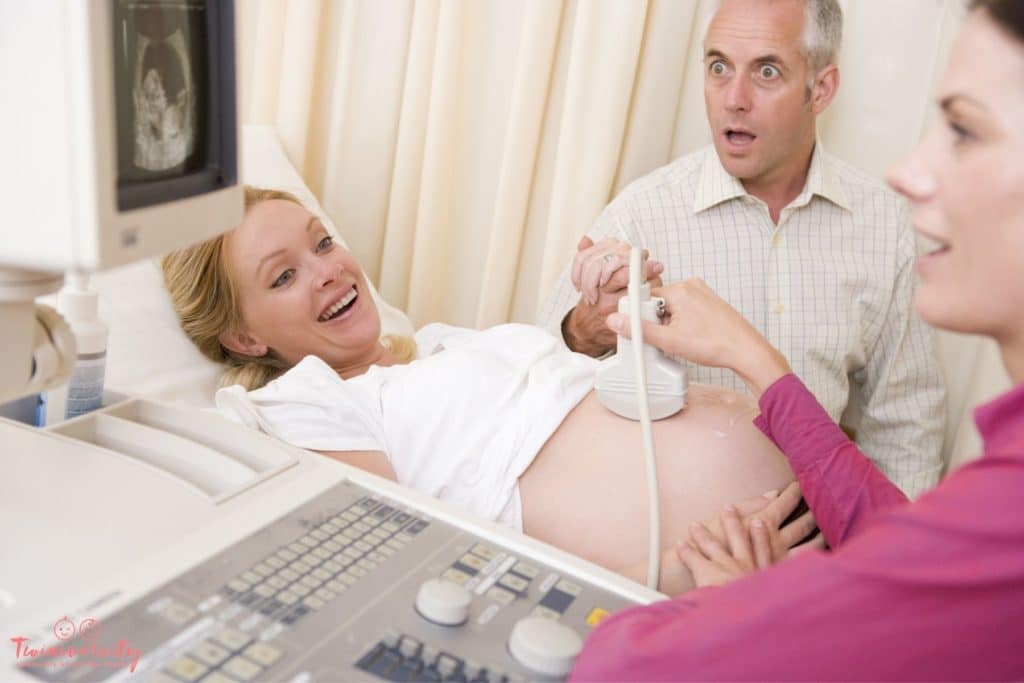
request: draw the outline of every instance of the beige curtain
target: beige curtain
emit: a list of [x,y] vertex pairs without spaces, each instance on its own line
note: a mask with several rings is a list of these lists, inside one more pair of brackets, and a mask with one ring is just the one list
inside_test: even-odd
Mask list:
[[[540,300],[574,251],[577,240],[610,199],[634,179],[709,141],[702,99],[701,37],[712,3],[703,0],[242,0],[238,4],[243,121],[275,124],[290,157],[323,204],[386,299],[405,309],[416,324],[437,320],[473,327],[533,319]],[[962,0],[845,0],[846,25],[840,94],[820,124],[827,148],[875,175],[913,147],[934,115],[931,97],[962,16]],[[944,335],[941,341],[953,390],[948,448],[958,443],[957,458],[978,446],[972,429],[960,429],[965,407],[1003,387],[997,359],[974,340]]]

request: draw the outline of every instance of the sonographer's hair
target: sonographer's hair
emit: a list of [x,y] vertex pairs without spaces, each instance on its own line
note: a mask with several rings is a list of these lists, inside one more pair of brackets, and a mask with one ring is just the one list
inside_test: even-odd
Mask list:
[[969,11],[981,10],[1001,28],[1019,42],[1024,42],[1024,3],[1019,0],[970,0]]
[[[237,289],[231,278],[225,255],[225,235],[220,235],[197,245],[168,254],[160,261],[165,283],[182,329],[204,356],[227,367],[221,379],[221,386],[240,384],[248,390],[259,388],[287,371],[291,367],[272,351],[263,357],[247,356],[227,348],[220,343],[221,332],[240,328],[243,324]],[[245,206],[246,212],[260,202],[278,199],[302,205],[300,200],[289,192],[245,186]],[[402,362],[412,360],[416,354],[415,342],[407,337],[385,335],[381,340]]]

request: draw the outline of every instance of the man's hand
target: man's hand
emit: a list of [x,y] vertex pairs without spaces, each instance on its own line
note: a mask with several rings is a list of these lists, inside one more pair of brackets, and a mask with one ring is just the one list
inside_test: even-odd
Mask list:
[[[628,267],[631,245],[612,238],[607,238],[595,244],[589,237],[584,236],[579,242],[577,254],[574,258],[571,275],[572,284],[581,294],[580,300],[564,319],[562,325],[563,338],[572,350],[598,357],[615,346],[616,335],[605,324],[606,317],[617,310],[619,300],[626,292],[629,276]],[[646,280],[654,287],[661,286],[660,274],[665,269],[661,263],[648,259],[648,252],[644,249],[643,256]]]

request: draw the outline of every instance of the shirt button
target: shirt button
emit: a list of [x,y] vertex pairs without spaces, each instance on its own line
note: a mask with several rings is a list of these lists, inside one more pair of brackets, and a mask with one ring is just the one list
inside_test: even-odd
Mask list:
[[773,237],[772,242],[772,247],[777,247],[781,245],[782,241],[782,236],[780,233],[776,233]]
[[777,304],[772,307],[772,312],[776,314],[781,314],[784,312],[785,308],[782,304]]

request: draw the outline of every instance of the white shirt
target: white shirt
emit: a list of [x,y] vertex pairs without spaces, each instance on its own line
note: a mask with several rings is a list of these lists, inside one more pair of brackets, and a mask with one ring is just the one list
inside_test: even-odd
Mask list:
[[477,332],[435,323],[424,327],[414,336],[422,358],[409,364],[370,368],[365,374],[345,380],[317,356],[308,356],[282,376],[252,393],[237,385],[219,390],[216,396],[217,407],[229,416],[301,448],[324,451],[379,450],[387,456],[400,483],[521,531],[522,522],[518,480],[556,428],[592,388],[597,360],[569,351],[546,331],[528,325],[508,324]]
[[[781,212],[778,225],[773,224],[766,204],[746,192],[741,182],[727,173],[712,146],[681,158],[630,184],[604,211],[587,234],[595,241],[611,236],[646,249],[666,267],[661,277],[666,284],[698,275],[751,322],[781,352],[837,423],[851,396],[863,415],[856,435],[859,446],[898,485],[912,497],[937,483],[941,469],[945,390],[935,355],[931,330],[913,314],[915,242],[905,203],[878,181],[830,156],[817,144],[802,193]],[[579,299],[567,268],[542,308],[538,322],[561,338],[561,321]],[[689,380],[745,390],[743,383],[731,371],[688,365]]]

